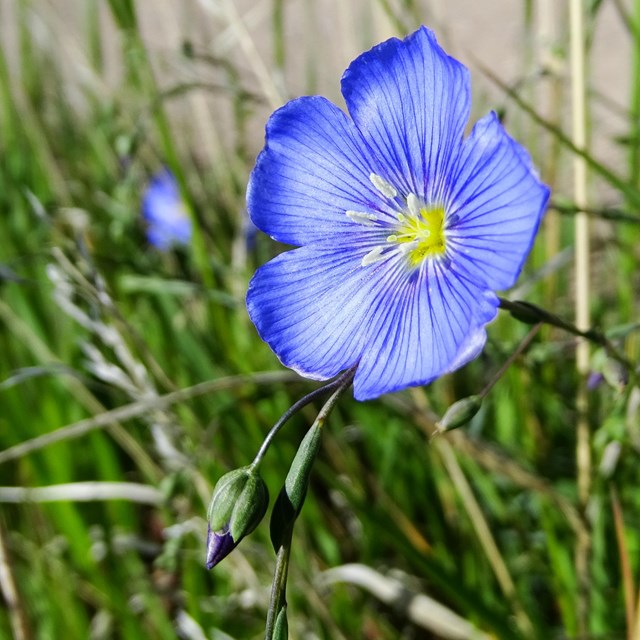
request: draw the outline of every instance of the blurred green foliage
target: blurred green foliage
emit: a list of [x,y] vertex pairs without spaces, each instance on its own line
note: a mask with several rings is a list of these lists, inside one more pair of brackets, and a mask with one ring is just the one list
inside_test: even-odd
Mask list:
[[[222,57],[188,42],[169,54],[179,69],[168,84],[150,53],[134,0],[86,1],[81,43],[71,39],[49,4],[17,0],[0,6],[2,20],[10,20],[12,41],[0,42],[0,357],[0,553],[2,595],[10,606],[0,607],[0,638],[259,638],[263,632],[274,560],[266,521],[211,573],[204,569],[205,512],[212,487],[221,474],[251,462],[271,424],[314,384],[287,374],[257,335],[244,310],[244,292],[252,271],[279,250],[268,238],[249,239],[243,192],[268,112],[284,94],[284,67],[297,51],[287,39],[287,3],[274,1],[270,23],[274,60],[251,58],[251,35],[233,1],[221,2],[210,18],[236,34],[246,58],[230,53]],[[590,546],[588,638],[631,638],[638,627],[640,392],[598,348],[593,349],[593,370],[607,375],[589,394],[593,460],[591,496],[585,513],[577,501],[575,454],[576,390],[582,382],[575,373],[572,336],[546,326],[497,383],[468,427],[430,440],[436,421],[453,402],[481,391],[530,330],[504,313],[490,328],[487,349],[476,362],[434,384],[362,404],[344,397],[331,417],[294,538],[289,582],[290,637],[393,639],[440,637],[416,624],[404,602],[384,603],[366,588],[322,582],[323,571],[348,563],[361,563],[402,581],[408,593],[427,594],[494,638],[576,638],[578,585],[574,562],[577,535],[587,536]],[[593,250],[593,318],[631,362],[638,363],[640,233],[635,206],[640,182],[640,1],[619,3],[633,57],[626,125],[627,166],[612,167],[588,154],[599,180],[592,211],[599,224]],[[571,158],[561,105],[567,89],[561,75],[547,69],[554,112],[539,115],[537,78],[543,80],[525,37],[517,105],[505,92],[494,106],[508,117],[513,133],[531,148],[560,205],[549,213],[517,293],[565,318],[572,318],[572,198],[562,168]],[[146,180],[165,162],[177,176],[197,232],[190,250],[161,254],[148,247],[138,211]],[[260,470],[273,497],[277,495],[300,440],[321,406],[317,401],[297,415],[277,439]],[[40,501],[37,493],[16,498],[10,487],[43,488],[82,482],[127,483],[131,494],[108,499]],[[12,448],[124,404],[148,401],[134,416],[43,443],[23,452]],[[430,17],[418,0],[379,0],[375,7],[400,34]],[[311,90],[316,85],[322,52],[311,47],[300,54]],[[167,404],[161,396],[204,382],[224,381],[210,390]],[[533,37],[535,2],[524,2],[523,32]],[[211,83],[194,82],[189,65],[202,65],[211,73]],[[590,2],[589,29],[596,30],[603,2]],[[185,122],[202,111],[202,95],[214,96],[193,131]],[[114,59],[123,74],[115,81],[106,79]],[[361,47],[371,24],[353,39]],[[57,33],[57,41],[43,37],[43,27]],[[607,206],[624,214],[598,216]],[[566,51],[552,52],[562,64]]]

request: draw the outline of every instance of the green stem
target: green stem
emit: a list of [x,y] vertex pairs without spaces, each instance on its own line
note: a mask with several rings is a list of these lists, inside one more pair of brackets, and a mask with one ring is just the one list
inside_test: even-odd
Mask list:
[[[274,508],[275,513],[283,495],[286,501],[287,488],[292,489],[295,494],[295,508],[289,503],[291,510],[290,519],[278,535],[274,543],[277,547],[277,558],[266,625],[265,640],[274,640],[277,620],[286,605],[286,591],[291,545],[294,525],[304,501],[312,467],[319,448],[319,440],[317,445],[304,450],[304,442],[294,460],[278,500]],[[276,427],[280,428],[294,412],[293,408],[300,408],[310,401],[309,396],[315,397],[331,388],[335,391],[322,407],[309,431],[321,430],[340,397],[351,386],[355,372],[355,366],[340,376],[337,380],[317,390],[296,403],[281,419],[269,434],[253,464],[257,464],[261,451],[263,455],[276,433]],[[303,464],[298,464],[300,455],[305,457]],[[272,521],[276,514],[272,513]]]
[[352,382],[355,371],[355,367],[348,370],[331,382],[311,392],[296,402],[285,412],[268,433],[253,461],[250,467],[254,468],[258,466],[262,460],[275,437],[280,430],[288,421],[294,415],[317,398],[336,389],[340,389],[340,396]]
[[635,367],[611,342],[604,334],[593,329],[589,329],[585,331],[579,329],[574,325],[555,315],[533,304],[522,301],[513,301],[500,297],[500,307],[510,312],[512,316],[521,321],[530,324],[536,324],[540,322],[554,326],[574,335],[585,339],[604,348],[608,355],[622,365],[632,378],[637,378],[637,372]]
[[507,359],[479,394],[480,399],[484,399],[497,382],[505,373],[511,365],[529,346],[539,331],[543,322],[539,322],[530,330],[512,354]]
[[616,222],[640,225],[640,216],[621,210],[623,209],[612,207],[602,208],[584,207],[579,209],[575,203],[569,203],[552,201],[549,207],[563,215],[576,215],[579,211],[591,217],[600,218]]
[[267,618],[265,634],[265,640],[272,640],[278,615],[283,608],[287,606],[286,599],[286,589],[293,530],[293,523],[288,528],[283,539],[277,555],[276,566],[272,586],[270,602]]

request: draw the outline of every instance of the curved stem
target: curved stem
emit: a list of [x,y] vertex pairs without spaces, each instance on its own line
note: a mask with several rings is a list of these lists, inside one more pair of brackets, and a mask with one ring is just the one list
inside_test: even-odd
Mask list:
[[[272,640],[278,618],[281,612],[286,606],[286,591],[289,562],[293,530],[298,511],[297,511],[282,534],[277,551],[277,558],[266,624],[265,640]],[[352,383],[355,372],[355,366],[333,382],[313,392],[296,403],[283,416],[270,432],[254,461],[254,465],[258,463],[278,430],[290,416],[318,395],[332,388],[334,392],[322,407],[310,429],[321,429],[341,396]],[[311,466],[315,458],[315,452],[310,462]],[[311,467],[310,465],[306,473],[310,473]],[[308,475],[305,480],[308,486]]]
[[273,440],[279,431],[286,423],[290,418],[315,399],[336,389],[340,389],[340,396],[351,383],[355,372],[355,367],[353,367],[331,382],[311,392],[292,405],[281,417],[270,430],[251,464],[252,469],[257,467],[264,457]]
[[513,353],[511,354],[478,395],[483,399],[487,396],[490,391],[497,382],[504,374],[511,365],[529,346],[539,331],[543,322],[539,322],[533,326],[533,327],[520,343]]

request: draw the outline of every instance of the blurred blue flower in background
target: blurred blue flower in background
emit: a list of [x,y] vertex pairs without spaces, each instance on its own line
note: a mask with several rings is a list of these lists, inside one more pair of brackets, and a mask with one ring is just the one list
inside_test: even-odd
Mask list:
[[425,384],[465,364],[480,353],[486,341],[485,325],[495,317],[499,301],[493,291],[513,286],[530,249],[550,193],[541,183],[526,151],[506,133],[494,112],[479,120],[465,140],[464,133],[470,111],[470,84],[468,70],[440,48],[433,33],[424,27],[402,41],[392,38],[358,57],[342,76],[342,91],[350,116],[322,97],[305,97],[293,100],[273,114],[266,127],[266,146],[257,160],[248,185],[248,210],[256,226],[278,241],[300,247],[281,254],[255,272],[247,296],[248,311],[262,338],[270,345],[283,364],[312,379],[326,379],[356,365],[354,396],[361,401],[413,385]]
[[187,245],[190,241],[192,233],[191,222],[180,193],[179,186],[175,177],[166,167],[153,177],[144,193],[142,201],[142,213],[147,225],[147,238],[152,245],[161,250],[166,251],[174,245]]

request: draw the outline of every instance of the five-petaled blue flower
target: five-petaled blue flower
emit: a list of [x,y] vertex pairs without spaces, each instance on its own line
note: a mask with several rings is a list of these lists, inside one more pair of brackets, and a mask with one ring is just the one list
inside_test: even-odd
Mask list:
[[151,244],[161,250],[166,251],[173,245],[187,245],[190,241],[192,232],[190,219],[184,205],[176,179],[170,171],[165,168],[154,176],[144,193],[142,203],[142,212],[147,225],[147,238]]
[[255,225],[278,241],[300,247],[281,254],[255,272],[247,296],[248,311],[262,338],[270,345],[283,364],[312,379],[327,379],[355,365],[354,396],[361,401],[413,385],[425,384],[477,357],[486,340],[485,325],[495,317],[499,301],[493,291],[513,286],[530,249],[550,192],[539,180],[526,151],[507,135],[494,112],[479,120],[467,138],[463,137],[470,110],[470,84],[467,68],[441,50],[432,32],[423,27],[402,41],[392,38],[358,57],[342,76],[342,90],[349,116],[321,96],[294,99],[272,115],[266,127],[266,145],[258,158],[248,186],[248,208]]

